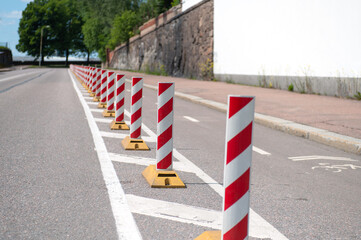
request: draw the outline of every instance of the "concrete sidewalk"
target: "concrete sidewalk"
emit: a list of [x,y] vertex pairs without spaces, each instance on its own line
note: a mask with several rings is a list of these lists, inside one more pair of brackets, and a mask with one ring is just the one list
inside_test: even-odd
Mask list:
[[176,82],[175,86],[176,96],[214,108],[226,112],[227,96],[230,94],[237,95],[256,96],[256,108],[255,121],[263,125],[325,144],[353,153],[361,154],[361,101],[314,95],[295,93],[281,90],[247,86],[217,82],[193,80],[182,78],[168,77],[121,71],[115,71],[125,74],[128,80],[133,76],[143,77],[145,86],[156,89],[157,82]]

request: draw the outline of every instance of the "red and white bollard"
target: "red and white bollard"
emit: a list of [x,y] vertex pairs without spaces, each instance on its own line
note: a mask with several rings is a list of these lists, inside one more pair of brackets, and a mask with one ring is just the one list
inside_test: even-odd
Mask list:
[[184,188],[185,184],[181,180],[176,172],[172,170],[173,146],[173,119],[174,97],[174,83],[163,83],[159,82],[158,85],[158,97],[157,132],[157,136],[156,165],[151,165],[146,168],[142,173],[145,178],[151,187],[168,188]]
[[96,81],[95,92],[95,96],[93,100],[94,102],[98,102],[100,101],[100,97],[101,83],[101,69],[97,68],[96,71]]
[[111,129],[114,130],[129,130],[129,128],[125,122],[124,121],[124,108],[125,88],[125,75],[121,74],[116,74],[116,84],[115,111],[115,118],[110,125]]
[[86,79],[87,83],[88,93],[92,92],[91,91],[90,87],[92,86],[90,85],[91,79],[91,72],[90,67],[85,68],[87,69],[87,71],[86,75],[87,73],[86,77],[87,75]]
[[101,84],[100,99],[100,103],[98,104],[98,108],[106,108],[107,106],[107,71],[105,70],[101,70]]
[[158,97],[157,134],[157,143],[156,158],[157,162],[156,167],[157,170],[172,170],[172,166],[173,134],[173,111],[174,87],[174,83],[158,83]]
[[91,90],[90,97],[94,97],[95,95],[96,78],[96,68],[91,68]]
[[248,239],[249,231],[250,188],[250,177],[252,154],[252,138],[255,102],[255,97],[228,96],[228,97],[228,106],[226,132],[226,149],[224,169],[224,178],[223,221],[222,234],[218,231],[212,231],[206,232],[199,236],[196,240],[209,239],[212,234],[216,235],[216,239],[230,240],[241,239]]
[[132,78],[131,97],[131,119],[130,134],[130,138],[133,139],[141,138],[141,134],[142,114],[142,108],[143,82],[143,78],[138,78],[134,77]]
[[115,117],[114,103],[115,97],[115,72],[111,71],[108,71],[107,78],[107,108],[108,109],[104,110],[103,115],[105,117]]
[[123,139],[122,143],[123,147],[127,150],[149,150],[148,146],[145,143],[141,138],[142,113],[143,79],[144,78],[134,77],[132,78],[131,97],[131,119],[130,132],[130,136]]

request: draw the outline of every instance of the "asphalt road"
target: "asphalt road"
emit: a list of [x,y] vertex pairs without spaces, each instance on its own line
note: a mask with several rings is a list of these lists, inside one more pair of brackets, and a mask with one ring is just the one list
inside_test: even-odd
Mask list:
[[[128,131],[110,131],[109,119],[105,119],[78,82],[73,83],[66,69],[30,69],[0,74],[0,157],[1,161],[0,176],[0,239],[117,239],[124,228],[122,220],[132,226],[132,219],[126,214],[128,210],[132,212],[136,230],[143,239],[193,239],[206,230],[219,229],[222,204],[220,192],[223,176],[225,129],[226,114],[176,98],[174,117],[174,168],[187,185],[187,189],[152,189],[140,174],[155,157],[156,107],[156,91],[144,88],[143,109],[143,137],[152,151],[146,152],[124,151],[121,146],[121,139],[127,135]],[[251,212],[250,233],[251,239],[361,239],[361,184],[361,156],[351,154],[301,138],[286,134],[255,124],[253,144],[256,148],[253,154],[251,180]],[[129,112],[130,96],[127,90],[125,106]],[[117,199],[118,194],[128,200]],[[124,191],[123,195],[118,193],[119,188]],[[115,170],[116,176],[110,174]],[[128,83],[126,89],[131,89]]]

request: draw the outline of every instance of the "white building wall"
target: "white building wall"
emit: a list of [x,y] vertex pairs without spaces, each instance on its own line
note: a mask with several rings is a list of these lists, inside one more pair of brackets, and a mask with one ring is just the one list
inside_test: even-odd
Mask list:
[[337,77],[341,76],[350,77],[361,76],[361,0],[214,0],[214,74],[256,75],[260,74],[282,76],[302,76],[306,74],[314,76],[332,76]]
[[183,0],[181,1],[182,3],[182,11],[184,11],[193,6],[197,4],[203,0]]

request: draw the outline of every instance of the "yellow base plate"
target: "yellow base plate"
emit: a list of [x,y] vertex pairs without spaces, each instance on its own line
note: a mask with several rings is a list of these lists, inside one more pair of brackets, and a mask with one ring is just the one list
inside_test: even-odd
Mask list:
[[95,93],[91,92],[90,95],[90,97],[95,97]]
[[145,140],[139,139],[132,139],[128,136],[124,138],[121,143],[122,143],[123,148],[126,150],[150,150],[149,148],[144,141]]
[[107,108],[107,103],[103,102],[101,102],[98,104],[98,108]]
[[110,125],[111,130],[129,130],[129,129],[128,125],[124,122],[117,122],[114,120],[113,120]]
[[103,117],[115,117],[115,111],[110,111],[106,109],[105,109],[102,114],[103,114]]
[[220,240],[221,238],[221,231],[207,231],[203,233],[193,240]]
[[145,178],[150,186],[153,188],[183,188],[187,187],[185,185],[179,177],[178,174],[174,171],[160,170],[156,170],[156,169],[155,165],[149,165],[142,173],[142,174]]
[[100,102],[100,97],[94,97],[93,100],[93,102]]
[[91,91],[88,87],[88,93],[91,93]]

